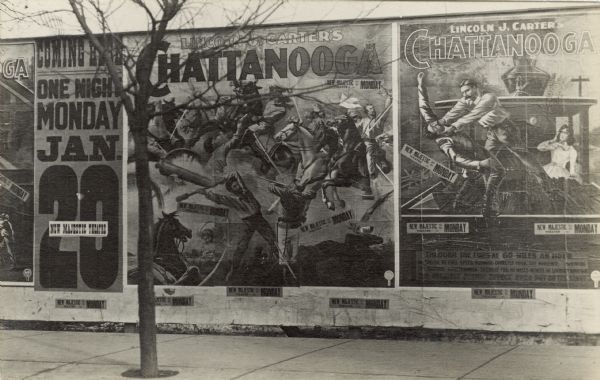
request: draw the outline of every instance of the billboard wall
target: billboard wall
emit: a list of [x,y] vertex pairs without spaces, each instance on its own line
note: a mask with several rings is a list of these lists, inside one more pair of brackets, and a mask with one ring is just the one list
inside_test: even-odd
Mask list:
[[[122,215],[121,189],[122,157],[122,127],[121,104],[101,56],[88,40],[82,37],[55,37],[36,40],[35,143],[34,175],[35,211],[35,287],[39,290],[117,291],[122,289],[121,223]],[[119,49],[112,57],[118,66],[121,58]]]
[[595,16],[583,14],[554,14],[538,16],[527,15],[477,18],[467,17],[401,25],[400,50],[401,105],[400,141],[401,167],[401,268],[400,284],[411,286],[490,286],[580,288],[591,287],[590,272],[600,269],[598,230],[600,213],[600,158],[597,147],[600,135],[600,91],[596,67],[600,62],[600,32],[595,23]]
[[[168,35],[157,61],[154,78],[161,83],[155,90],[154,106],[162,115],[153,119],[150,131],[155,202],[155,222],[157,231],[166,227],[179,231],[158,235],[155,265],[164,272],[156,278],[157,283],[191,285],[239,285],[388,286],[383,273],[394,269],[392,110],[391,24],[301,26],[263,29],[244,34],[176,33]],[[137,193],[132,168],[128,172],[128,260],[131,265],[130,280],[134,281],[137,232]],[[144,46],[143,39],[133,38],[125,42],[130,47]],[[212,55],[208,57],[197,52],[208,48]],[[203,102],[189,100],[201,93]],[[187,109],[177,110],[177,104],[188,104]]]
[[[228,286],[226,296],[282,295],[281,286],[380,288],[399,286],[473,288],[472,298],[531,294],[531,288],[592,288],[600,267],[598,228],[600,224],[600,169],[600,115],[598,77],[600,34],[593,22],[596,13],[555,12],[509,16],[460,17],[414,21],[272,27],[250,31],[182,31],[170,33],[162,44],[153,73],[155,87],[151,104],[155,113],[148,130],[154,214],[154,273],[156,285]],[[121,104],[100,56],[86,38],[60,36],[0,46],[0,175],[1,281],[35,282],[35,290],[121,292],[124,278],[133,286],[137,276],[138,206],[131,135],[126,145]],[[144,34],[126,36],[123,44],[134,54],[146,45]],[[365,303],[351,298],[331,298],[330,308]],[[120,65],[120,53],[112,57]]]

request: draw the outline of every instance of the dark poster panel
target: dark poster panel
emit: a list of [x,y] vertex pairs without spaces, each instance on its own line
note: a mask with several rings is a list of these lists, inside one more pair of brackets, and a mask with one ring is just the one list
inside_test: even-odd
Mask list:
[[18,44],[0,44],[0,281],[32,282],[33,242],[33,146],[34,62],[34,43],[20,43]]
[[597,218],[600,214],[600,158],[598,145],[600,134],[600,75],[596,69],[600,63],[600,31],[597,26],[598,14],[555,13],[557,14],[472,17],[445,19],[441,22],[402,25],[400,42],[401,112],[400,145],[401,173],[401,286],[506,286],[580,288],[593,287],[592,272],[600,269],[600,243]]
[[[242,34],[179,33],[170,35],[158,59],[155,78],[167,81],[155,93],[155,109],[165,111],[201,93],[203,101],[194,102],[185,110],[174,110],[154,119],[150,128],[155,204],[156,246],[155,283],[188,285],[339,286],[386,287],[385,271],[394,271],[393,191],[391,109],[392,76],[391,67],[391,24],[299,26],[258,30],[249,36]],[[137,263],[137,190],[131,165],[128,171],[128,255],[130,282],[134,282]],[[144,44],[142,37],[126,41],[132,50]],[[212,47],[212,55],[197,53]],[[220,107],[209,107],[217,101],[227,103]]]
[[[37,290],[120,291],[122,287],[121,224],[122,119],[120,102],[102,58],[85,37],[58,37],[36,40],[35,159],[35,285]],[[115,49],[112,56],[117,65],[121,64],[121,52]]]

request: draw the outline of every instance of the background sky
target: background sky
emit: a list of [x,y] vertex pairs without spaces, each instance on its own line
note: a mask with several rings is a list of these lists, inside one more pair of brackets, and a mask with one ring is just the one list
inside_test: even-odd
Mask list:
[[[455,1],[335,1],[289,0],[268,18],[267,23],[280,23],[365,18],[407,17],[429,15],[429,16],[462,13],[475,13],[514,10],[558,8],[564,7],[600,5],[600,1],[506,1],[502,2],[488,1],[473,1],[469,2]],[[67,0],[1,0],[0,5],[0,38],[20,38],[60,34],[78,34],[82,32],[72,14]],[[190,0],[179,20],[172,22],[172,26],[191,28],[230,26],[232,20],[241,15],[246,10],[255,8],[257,1],[217,0]],[[140,31],[147,29],[148,21],[143,12],[138,6],[127,0],[97,0],[110,16],[110,26],[113,31]],[[14,20],[14,14],[31,14],[41,11],[54,11],[33,20]],[[155,1],[146,1],[149,6],[155,5]],[[12,9],[9,17],[3,10]],[[273,0],[263,0],[269,2]]]

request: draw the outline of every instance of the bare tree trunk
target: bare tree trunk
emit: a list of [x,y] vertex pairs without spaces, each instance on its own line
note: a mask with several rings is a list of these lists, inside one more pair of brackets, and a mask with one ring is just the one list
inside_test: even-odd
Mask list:
[[139,233],[137,250],[138,254],[138,277],[139,326],[141,377],[158,377],[158,362],[156,344],[156,325],[153,268],[153,257],[154,253],[152,243],[153,210],[147,147],[146,123],[143,128],[137,125],[132,130],[135,146],[136,180],[138,191],[138,219]]

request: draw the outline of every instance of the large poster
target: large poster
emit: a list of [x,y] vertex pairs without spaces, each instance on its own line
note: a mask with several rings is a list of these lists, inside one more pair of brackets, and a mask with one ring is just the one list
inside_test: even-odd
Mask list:
[[[36,40],[35,146],[35,273],[35,285],[37,290],[65,290],[118,291],[122,290],[121,219],[122,127],[120,102],[104,63],[104,59],[85,37],[58,37]],[[121,62],[120,49],[115,49],[111,57],[118,66]]]
[[34,80],[34,43],[16,43],[14,44],[0,44],[0,281],[32,282],[33,242],[33,129]]
[[401,173],[401,285],[420,286],[502,286],[588,288],[593,286],[590,272],[600,269],[599,231],[600,221],[600,158],[598,145],[600,141],[600,75],[596,69],[600,63],[600,30],[597,26],[598,13],[530,16],[472,17],[448,19],[438,22],[401,25],[400,52],[401,102],[400,145]]
[[[155,90],[154,107],[157,113],[149,129],[155,217],[154,270],[156,284],[181,285],[354,286],[369,287],[388,286],[383,273],[394,270],[393,188],[391,107],[392,100],[391,24],[300,26],[264,29],[257,32],[179,33],[168,36],[159,55],[154,78],[159,84]],[[134,177],[134,165],[130,164],[128,172],[128,244],[129,282],[135,284],[137,273],[137,189]],[[128,39],[126,44],[133,51],[146,43],[141,37]]]

